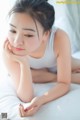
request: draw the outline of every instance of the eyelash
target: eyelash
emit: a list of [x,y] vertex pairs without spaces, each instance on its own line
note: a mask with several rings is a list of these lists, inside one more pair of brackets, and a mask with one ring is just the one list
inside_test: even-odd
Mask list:
[[16,31],[14,30],[10,30],[11,33],[16,33]]
[[33,37],[33,35],[23,35],[26,37]]

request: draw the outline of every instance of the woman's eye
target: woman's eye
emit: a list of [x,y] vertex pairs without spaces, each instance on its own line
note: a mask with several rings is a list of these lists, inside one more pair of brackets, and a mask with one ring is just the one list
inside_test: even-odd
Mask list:
[[10,30],[11,33],[16,33],[16,31],[14,30]]
[[25,35],[23,36],[29,37],[33,37],[33,35]]

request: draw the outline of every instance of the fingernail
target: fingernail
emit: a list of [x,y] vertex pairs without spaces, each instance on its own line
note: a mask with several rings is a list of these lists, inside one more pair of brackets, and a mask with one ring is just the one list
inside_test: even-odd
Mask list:
[[28,111],[27,107],[24,111],[26,111],[24,112]]
[[19,106],[22,106],[22,104],[19,104]]

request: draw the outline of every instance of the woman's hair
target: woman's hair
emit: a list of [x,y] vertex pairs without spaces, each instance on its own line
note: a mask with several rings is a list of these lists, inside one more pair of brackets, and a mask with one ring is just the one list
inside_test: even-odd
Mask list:
[[45,31],[50,30],[54,22],[55,18],[55,13],[54,8],[50,3],[49,5],[48,0],[16,0],[15,4],[14,5],[10,11],[9,14],[10,17],[11,15],[12,14],[17,12],[22,13],[26,13],[30,15],[34,21],[36,20],[43,26],[44,30]]

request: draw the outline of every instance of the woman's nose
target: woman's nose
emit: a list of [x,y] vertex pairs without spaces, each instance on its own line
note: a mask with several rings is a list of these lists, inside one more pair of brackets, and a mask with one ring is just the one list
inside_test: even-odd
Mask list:
[[21,45],[23,45],[23,40],[22,36],[16,36],[14,40],[14,45],[15,47]]

